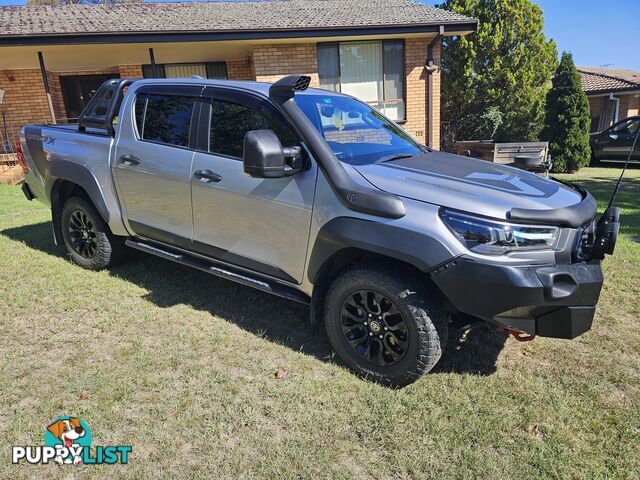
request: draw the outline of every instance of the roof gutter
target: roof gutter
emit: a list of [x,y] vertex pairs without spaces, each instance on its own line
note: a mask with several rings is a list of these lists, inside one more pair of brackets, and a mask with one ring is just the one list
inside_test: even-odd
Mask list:
[[585,92],[588,97],[598,97],[614,95],[631,94],[635,94],[640,93],[640,85],[636,85],[636,86],[625,88],[613,90],[599,90],[587,91]]

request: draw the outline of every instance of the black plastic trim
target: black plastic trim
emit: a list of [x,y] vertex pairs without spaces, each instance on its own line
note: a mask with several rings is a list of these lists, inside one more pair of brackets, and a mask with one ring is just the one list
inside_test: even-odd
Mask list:
[[47,174],[41,171],[40,173],[46,181],[46,191],[52,192],[55,182],[61,180],[66,180],[76,184],[83,188],[98,211],[107,224],[110,218],[110,214],[97,181],[89,169],[79,164],[58,158],[50,160],[50,165]]
[[389,218],[402,218],[406,213],[406,209],[400,197],[378,189],[363,187],[354,181],[328,145],[304,113],[297,105],[294,98],[289,98],[283,102],[279,102],[280,98],[276,97],[271,99],[277,103],[303,136],[306,144],[313,154],[335,193],[343,205],[352,210],[368,214]]
[[317,275],[325,262],[341,250],[349,248],[356,248],[405,262],[425,271],[442,264],[452,258],[452,253],[443,245],[431,237],[421,233],[405,229],[389,224],[351,217],[337,217],[324,224],[317,235],[309,261],[307,272],[309,281],[314,283]]
[[219,263],[213,260],[208,260],[197,257],[181,251],[174,250],[169,247],[162,245],[157,245],[143,241],[129,239],[125,241],[127,246],[193,268],[248,286],[291,300],[304,304],[310,304],[310,299],[307,295],[292,287],[269,281],[263,278],[254,276],[244,271],[237,270],[225,264]]
[[513,208],[507,214],[508,219],[516,222],[528,224],[542,224],[563,227],[578,228],[590,221],[594,218],[597,212],[597,203],[591,194],[580,188],[579,190],[583,196],[582,201],[576,204],[567,207],[545,210]]
[[27,182],[23,181],[21,187],[21,189],[27,200],[31,201],[37,197],[32,193],[32,192]]
[[137,222],[129,220],[129,225],[136,235],[194,252],[209,258],[209,259],[225,263],[294,284],[298,283],[296,279],[278,267],[260,262],[228,251],[224,249],[213,246],[197,241],[191,241],[190,239]]

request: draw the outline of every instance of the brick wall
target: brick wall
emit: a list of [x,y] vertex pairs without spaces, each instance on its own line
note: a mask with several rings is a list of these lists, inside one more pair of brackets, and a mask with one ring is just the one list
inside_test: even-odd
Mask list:
[[[614,97],[619,99],[618,120],[622,120],[628,117],[640,115],[640,93],[631,93],[627,94],[621,93],[619,94],[614,94]],[[599,118],[602,114],[605,106],[609,101],[609,97],[602,95],[588,97],[590,112],[590,116],[592,119]],[[594,125],[592,131],[598,131],[598,125]]]
[[143,78],[142,65],[119,65],[119,74],[121,78]]
[[[424,66],[429,39],[424,38],[406,39],[405,46],[406,101],[406,122],[403,127],[422,142],[427,143],[430,128],[427,119],[428,106],[427,95],[427,87],[428,75]],[[252,55],[256,81],[273,82],[286,75],[298,73],[311,76],[311,86],[318,86],[317,60],[315,44],[299,44],[295,45],[259,45],[253,48]],[[440,73],[438,69],[433,75],[433,112],[434,120],[431,132],[432,139],[431,143],[434,148],[440,148]],[[440,49],[437,45],[434,51],[434,56],[437,66],[440,60]]]
[[[427,46],[430,39],[417,38],[405,40],[405,63],[406,85],[406,116],[407,120],[403,128],[423,143],[427,143],[430,125],[427,119],[428,113],[427,85],[429,75],[424,65],[427,53]],[[437,149],[440,145],[440,71],[430,73],[433,77],[433,114],[436,121],[432,126],[431,134],[432,138],[431,146]],[[440,50],[438,46],[434,50],[434,58],[436,65],[439,65],[440,57]]]
[[[429,38],[414,38],[405,40],[406,108],[406,121],[403,128],[424,143],[430,142],[436,149],[440,146],[440,70],[431,73],[433,90],[431,95],[434,121],[430,126],[428,120],[428,87],[429,75],[424,66]],[[311,76],[311,86],[319,86],[315,43],[285,45],[277,44],[257,45],[253,47],[250,60],[227,60],[228,79],[237,80],[254,80],[268,82],[273,82],[286,75],[298,73]],[[7,122],[12,123],[25,123],[49,119],[49,111],[42,81],[39,70],[0,71],[0,88],[7,90],[5,104],[0,107],[7,113]],[[101,71],[67,72],[50,72],[49,74],[54,110],[58,119],[66,116],[60,82],[60,78],[66,75],[117,74],[124,78],[142,78],[142,65],[120,65],[119,67]],[[640,108],[640,98],[634,98],[629,101],[628,112],[635,112]],[[434,53],[436,64],[440,62],[440,48],[436,46]]]
[[254,80],[255,78],[252,70],[252,66],[251,62],[249,58],[242,60],[231,60],[226,62],[227,68],[227,75],[229,80]]
[[311,76],[311,87],[319,86],[318,70],[315,44],[295,44],[293,45],[258,45],[254,47],[252,51],[253,65],[256,81],[265,82],[273,82],[289,74],[302,74]]
[[636,116],[640,114],[640,93],[622,94],[616,96],[620,98],[619,115],[619,120],[632,116]]
[[6,116],[6,122],[11,125],[15,125],[17,129],[26,123],[47,121],[51,120],[42,77],[39,69],[31,69],[29,70],[6,70],[0,71],[0,88],[5,90],[4,99],[0,107],[0,112],[4,112]]
[[[427,121],[427,128],[430,133],[430,146],[436,149],[440,149],[441,133],[441,74],[440,67],[435,72],[431,73],[433,79],[431,96],[427,101],[425,108],[429,108],[429,102],[432,102],[432,115],[431,122]],[[441,53],[440,44],[438,41],[438,45],[434,47],[433,53],[435,64],[439,67],[440,65]]]

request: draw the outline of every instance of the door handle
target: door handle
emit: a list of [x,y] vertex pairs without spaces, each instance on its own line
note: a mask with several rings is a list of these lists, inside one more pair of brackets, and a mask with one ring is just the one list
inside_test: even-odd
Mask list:
[[193,175],[200,180],[205,183],[212,182],[217,182],[221,181],[222,177],[208,169],[206,170],[196,170]]
[[134,166],[140,164],[140,159],[133,155],[129,154],[127,154],[119,157],[118,162],[123,165],[128,166]]

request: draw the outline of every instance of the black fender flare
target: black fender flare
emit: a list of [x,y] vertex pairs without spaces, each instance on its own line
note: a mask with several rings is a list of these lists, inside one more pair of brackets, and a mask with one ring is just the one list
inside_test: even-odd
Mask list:
[[51,206],[54,238],[56,245],[62,245],[63,239],[61,225],[61,217],[62,205],[59,198],[59,190],[57,186],[63,181],[67,181],[76,185],[83,189],[106,223],[109,223],[109,212],[97,181],[88,168],[82,165],[62,159],[53,159],[48,166],[48,172],[46,176],[46,188]]
[[349,248],[354,248],[404,262],[424,271],[428,270],[453,258],[453,253],[437,240],[427,234],[406,229],[392,224],[351,217],[337,217],[324,224],[319,230],[308,262],[307,275],[310,282],[315,283],[318,274],[328,260],[341,250]]
[[51,161],[47,178],[48,188],[50,199],[53,203],[55,192],[55,184],[61,180],[73,183],[79,186],[85,191],[105,222],[109,223],[109,212],[97,181],[88,168],[82,165],[67,160],[59,159],[55,159]]

